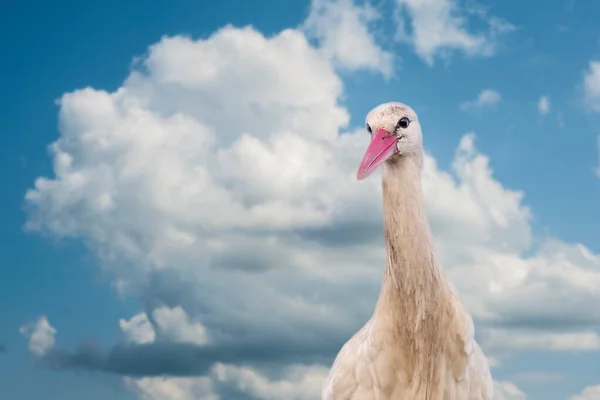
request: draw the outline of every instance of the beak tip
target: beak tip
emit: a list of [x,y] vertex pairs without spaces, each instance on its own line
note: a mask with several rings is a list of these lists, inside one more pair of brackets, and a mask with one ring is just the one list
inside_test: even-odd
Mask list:
[[397,152],[396,144],[398,140],[398,138],[392,135],[387,131],[383,129],[378,129],[373,135],[370,143],[357,172],[357,180],[360,181],[366,178],[380,165]]
[[373,171],[368,169],[364,170],[359,170],[357,173],[356,177],[357,181],[361,181],[365,180],[368,176],[370,176]]

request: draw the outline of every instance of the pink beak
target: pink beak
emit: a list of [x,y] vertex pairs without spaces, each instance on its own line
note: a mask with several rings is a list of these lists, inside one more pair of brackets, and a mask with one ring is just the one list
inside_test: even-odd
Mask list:
[[359,167],[357,174],[357,179],[362,180],[372,173],[375,169],[393,155],[398,152],[396,145],[398,138],[387,131],[383,129],[378,129],[373,135],[370,143]]

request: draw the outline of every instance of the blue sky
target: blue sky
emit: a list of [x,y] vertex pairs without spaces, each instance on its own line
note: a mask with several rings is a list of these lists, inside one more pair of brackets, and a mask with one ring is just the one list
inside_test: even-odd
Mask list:
[[[162,343],[175,360],[182,344],[203,347],[188,332],[211,339],[237,331],[242,337],[261,337],[260,325],[272,329],[265,336],[290,346],[337,346],[369,317],[381,277],[380,214],[365,207],[379,202],[377,178],[361,186],[351,179],[366,144],[360,140],[365,113],[381,102],[398,100],[411,105],[419,113],[432,166],[427,196],[448,200],[428,203],[443,262],[465,296],[482,334],[482,346],[497,363],[493,370],[495,380],[516,385],[522,393],[508,399],[593,399],[577,394],[600,383],[597,376],[600,314],[593,310],[600,297],[600,254],[598,223],[600,74],[589,63],[600,60],[599,4],[577,0],[549,1],[542,7],[513,0],[472,3],[452,0],[429,0],[432,11],[424,14],[409,0],[358,3],[310,1],[221,1],[218,5],[206,2],[77,2],[12,4],[0,15],[2,96],[0,100],[0,174],[5,187],[1,204],[0,337],[0,391],[7,399],[102,399],[173,398],[176,389],[190,398],[201,398],[206,382],[143,378],[145,369],[124,384],[118,368],[97,360],[57,371],[47,366],[48,353],[83,358],[79,346],[90,341],[118,353],[118,344]],[[208,375],[212,391],[226,398],[277,399],[276,383],[288,379],[243,359],[225,362],[227,379],[218,381],[214,368]],[[53,344],[37,355],[20,328],[32,333],[43,315],[56,330]],[[272,392],[240,393],[239,377],[251,370],[273,386]],[[339,230],[374,228],[378,232],[363,245],[345,242]],[[287,157],[309,167],[274,176],[263,165],[276,165]],[[329,342],[301,341],[281,326],[315,330]],[[293,304],[291,297],[335,311],[335,319]],[[360,255],[334,286],[331,276],[355,250]],[[317,365],[305,375],[318,377],[330,359],[297,360],[297,365]],[[343,310],[349,292],[362,300],[356,311]],[[339,132],[348,139],[342,145],[322,144]],[[125,326],[136,314],[145,322],[134,331]],[[53,179],[57,187],[34,185],[38,177]],[[465,160],[455,158],[459,142],[464,143]],[[417,33],[437,30],[441,37],[419,37]],[[504,322],[495,326],[484,318],[492,314]],[[542,95],[550,101],[546,111],[539,109]],[[150,326],[152,340],[138,338]],[[195,366],[184,374],[204,375]],[[487,290],[492,282],[501,286],[496,293]],[[48,147],[61,138],[58,153]],[[237,203],[263,207],[260,213]],[[464,137],[474,131],[474,145]],[[487,157],[493,176],[482,164]],[[287,394],[309,400],[309,394]],[[293,153],[281,154],[292,143]],[[286,244],[272,245],[285,236]]]

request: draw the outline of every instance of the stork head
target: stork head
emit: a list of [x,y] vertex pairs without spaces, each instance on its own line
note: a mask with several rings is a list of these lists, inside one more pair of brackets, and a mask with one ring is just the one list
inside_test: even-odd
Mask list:
[[362,180],[372,173],[378,166],[397,157],[413,156],[422,157],[422,134],[417,115],[409,106],[396,102],[392,102],[379,105],[369,112],[366,118],[366,128],[371,136],[369,145],[358,170],[357,179]]

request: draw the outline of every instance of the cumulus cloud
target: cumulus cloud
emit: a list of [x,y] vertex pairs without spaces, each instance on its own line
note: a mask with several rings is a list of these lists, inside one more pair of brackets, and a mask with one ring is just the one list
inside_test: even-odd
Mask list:
[[474,100],[462,102],[459,108],[464,111],[468,111],[482,109],[482,108],[495,106],[501,99],[501,95],[497,91],[490,89],[486,89],[481,91],[477,98]]
[[[141,398],[192,398],[243,392],[249,398],[308,398],[342,343],[368,319],[378,292],[384,261],[381,216],[380,183],[376,177],[357,184],[355,170],[369,139],[363,129],[348,128],[349,114],[340,101],[343,91],[338,62],[319,46],[311,45],[301,30],[287,30],[268,38],[252,28],[225,27],[207,38],[195,40],[182,36],[165,37],[151,46],[140,64],[114,93],[87,87],[61,96],[59,120],[60,137],[50,146],[54,176],[38,178],[27,193],[28,229],[64,239],[83,240],[121,293],[141,299],[145,311],[119,322],[125,339],[109,349],[87,344],[72,352],[59,349],[42,353],[53,367],[91,369],[124,375]],[[459,288],[477,322],[484,346],[498,353],[514,351],[514,343],[529,343],[533,330],[545,338],[539,347],[557,351],[581,346],[579,338],[594,347],[596,339],[589,335],[600,320],[600,310],[583,306],[600,300],[600,257],[579,244],[568,244],[552,238],[532,238],[530,210],[524,204],[524,192],[508,189],[494,178],[489,159],[475,147],[475,135],[469,132],[460,141],[450,170],[441,169],[432,154],[426,154],[423,181],[427,208],[444,268]]]
[[212,400],[221,400],[218,394],[214,393],[211,377],[185,378],[141,378],[139,379],[125,378],[126,385],[142,400],[191,400],[195,399]]
[[367,2],[362,6],[357,5],[351,0],[312,0],[310,13],[303,26],[309,36],[317,38],[322,52],[336,62],[338,66],[351,70],[364,68],[379,71],[387,77],[391,76],[393,72],[393,56],[391,52],[383,50],[378,44],[369,26],[381,18],[378,11]]
[[596,112],[600,112],[600,61],[590,61],[588,67],[583,76],[583,81],[584,99],[585,103],[590,110]]
[[[515,30],[514,26],[502,19],[489,15],[485,9],[473,3],[463,7],[458,0],[396,0],[400,13],[400,27],[398,35],[401,40],[410,42],[419,56],[429,65],[433,65],[436,57],[448,59],[453,51],[460,51],[469,56],[490,56],[495,54],[497,50],[498,39],[506,34]],[[475,32],[468,29],[468,23],[470,19],[476,19],[484,23],[486,29]]]
[[141,394],[142,399],[163,400],[192,400],[200,398],[209,400],[228,399],[226,398],[277,400],[283,399],[298,400],[320,400],[320,389],[329,369],[319,366],[294,365],[287,368],[275,378],[270,378],[250,368],[233,366],[219,363],[212,368],[208,377],[190,378],[156,378],[126,379],[127,385]]
[[540,114],[545,115],[549,113],[550,111],[550,101],[548,97],[546,96],[541,96],[538,102],[538,110]]
[[21,334],[29,338],[29,350],[35,357],[44,357],[48,352],[54,348],[55,342],[56,329],[50,324],[46,316],[42,316],[36,321],[27,325],[22,326],[20,329]]
[[208,339],[205,327],[198,321],[192,321],[185,311],[179,306],[172,308],[161,306],[152,310],[151,316],[152,322],[148,317],[146,313],[137,314],[128,321],[123,319],[118,322],[125,335],[127,341],[138,344],[153,343],[158,338],[180,343],[189,343],[199,345],[207,344]]
[[587,387],[579,394],[570,397],[569,400],[600,400],[600,385],[596,385],[598,386],[591,386]]
[[139,344],[151,343],[155,341],[156,333],[151,323],[147,317],[146,313],[141,313],[134,316],[129,320],[121,319],[119,321],[119,325],[125,337],[126,341]]
[[[289,30],[267,40],[255,31],[229,28],[202,42],[180,37],[166,38],[152,47],[145,63],[146,72],[134,71],[122,88],[112,94],[87,88],[62,97],[60,117],[62,137],[53,145],[56,178],[40,178],[27,196],[31,211],[28,228],[45,230],[59,236],[85,237],[124,289],[178,303],[189,312],[205,314],[201,319],[205,325],[224,319],[253,323],[242,312],[278,301],[271,311],[281,318],[281,308],[290,307],[301,324],[334,318],[343,331],[357,322],[337,309],[335,299],[309,288],[291,289],[292,285],[314,281],[325,288],[335,281],[355,286],[374,297],[379,276],[368,265],[382,265],[379,228],[379,196],[376,178],[358,186],[351,178],[367,137],[362,132],[338,134],[347,121],[347,112],[335,102],[342,86],[331,66],[299,34]],[[476,151],[473,135],[467,135],[459,145],[452,172],[439,170],[432,156],[427,155],[424,176],[427,204],[446,264],[461,284],[473,287],[465,292],[479,305],[474,311],[481,317],[493,315],[511,298],[494,301],[500,294],[530,295],[532,307],[546,289],[543,284],[586,286],[598,278],[594,268],[581,268],[581,262],[597,264],[597,257],[581,246],[550,242],[528,260],[520,256],[531,247],[530,212],[522,203],[523,194],[506,189],[492,177],[488,159]],[[236,52],[219,53],[222,59],[213,60],[194,54],[212,50],[217,44],[226,47],[238,46],[241,53],[265,57],[247,48],[265,48],[275,65],[257,66],[256,76],[265,75],[263,86],[236,83],[238,103],[234,106],[206,112],[235,79],[227,73],[227,66],[240,60]],[[170,71],[188,65],[177,58],[180,51],[187,58],[196,58],[196,74],[203,75],[215,63],[221,65],[219,79],[203,82],[196,75],[178,83],[187,72]],[[532,312],[540,324],[553,322],[546,305]],[[565,317],[564,308],[575,304],[566,295],[554,309],[559,319]],[[281,80],[291,64],[302,64],[294,79]],[[309,81],[317,81],[312,96],[299,103]],[[193,282],[194,287],[168,275],[174,271]],[[298,49],[298,59],[290,59],[286,45]],[[211,311],[194,310],[194,305],[210,303]],[[517,307],[523,319],[532,317],[526,307]],[[279,68],[278,73],[264,74],[263,69]],[[338,235],[351,227],[356,235]],[[127,268],[113,260],[128,259]],[[320,113],[316,125],[310,113]],[[247,55],[245,63],[251,66],[255,61]],[[260,107],[260,103],[270,104],[276,109]],[[547,280],[535,281],[537,273]],[[268,92],[277,85],[277,94]],[[258,112],[249,112],[256,103]],[[292,300],[290,293],[301,296]]]

